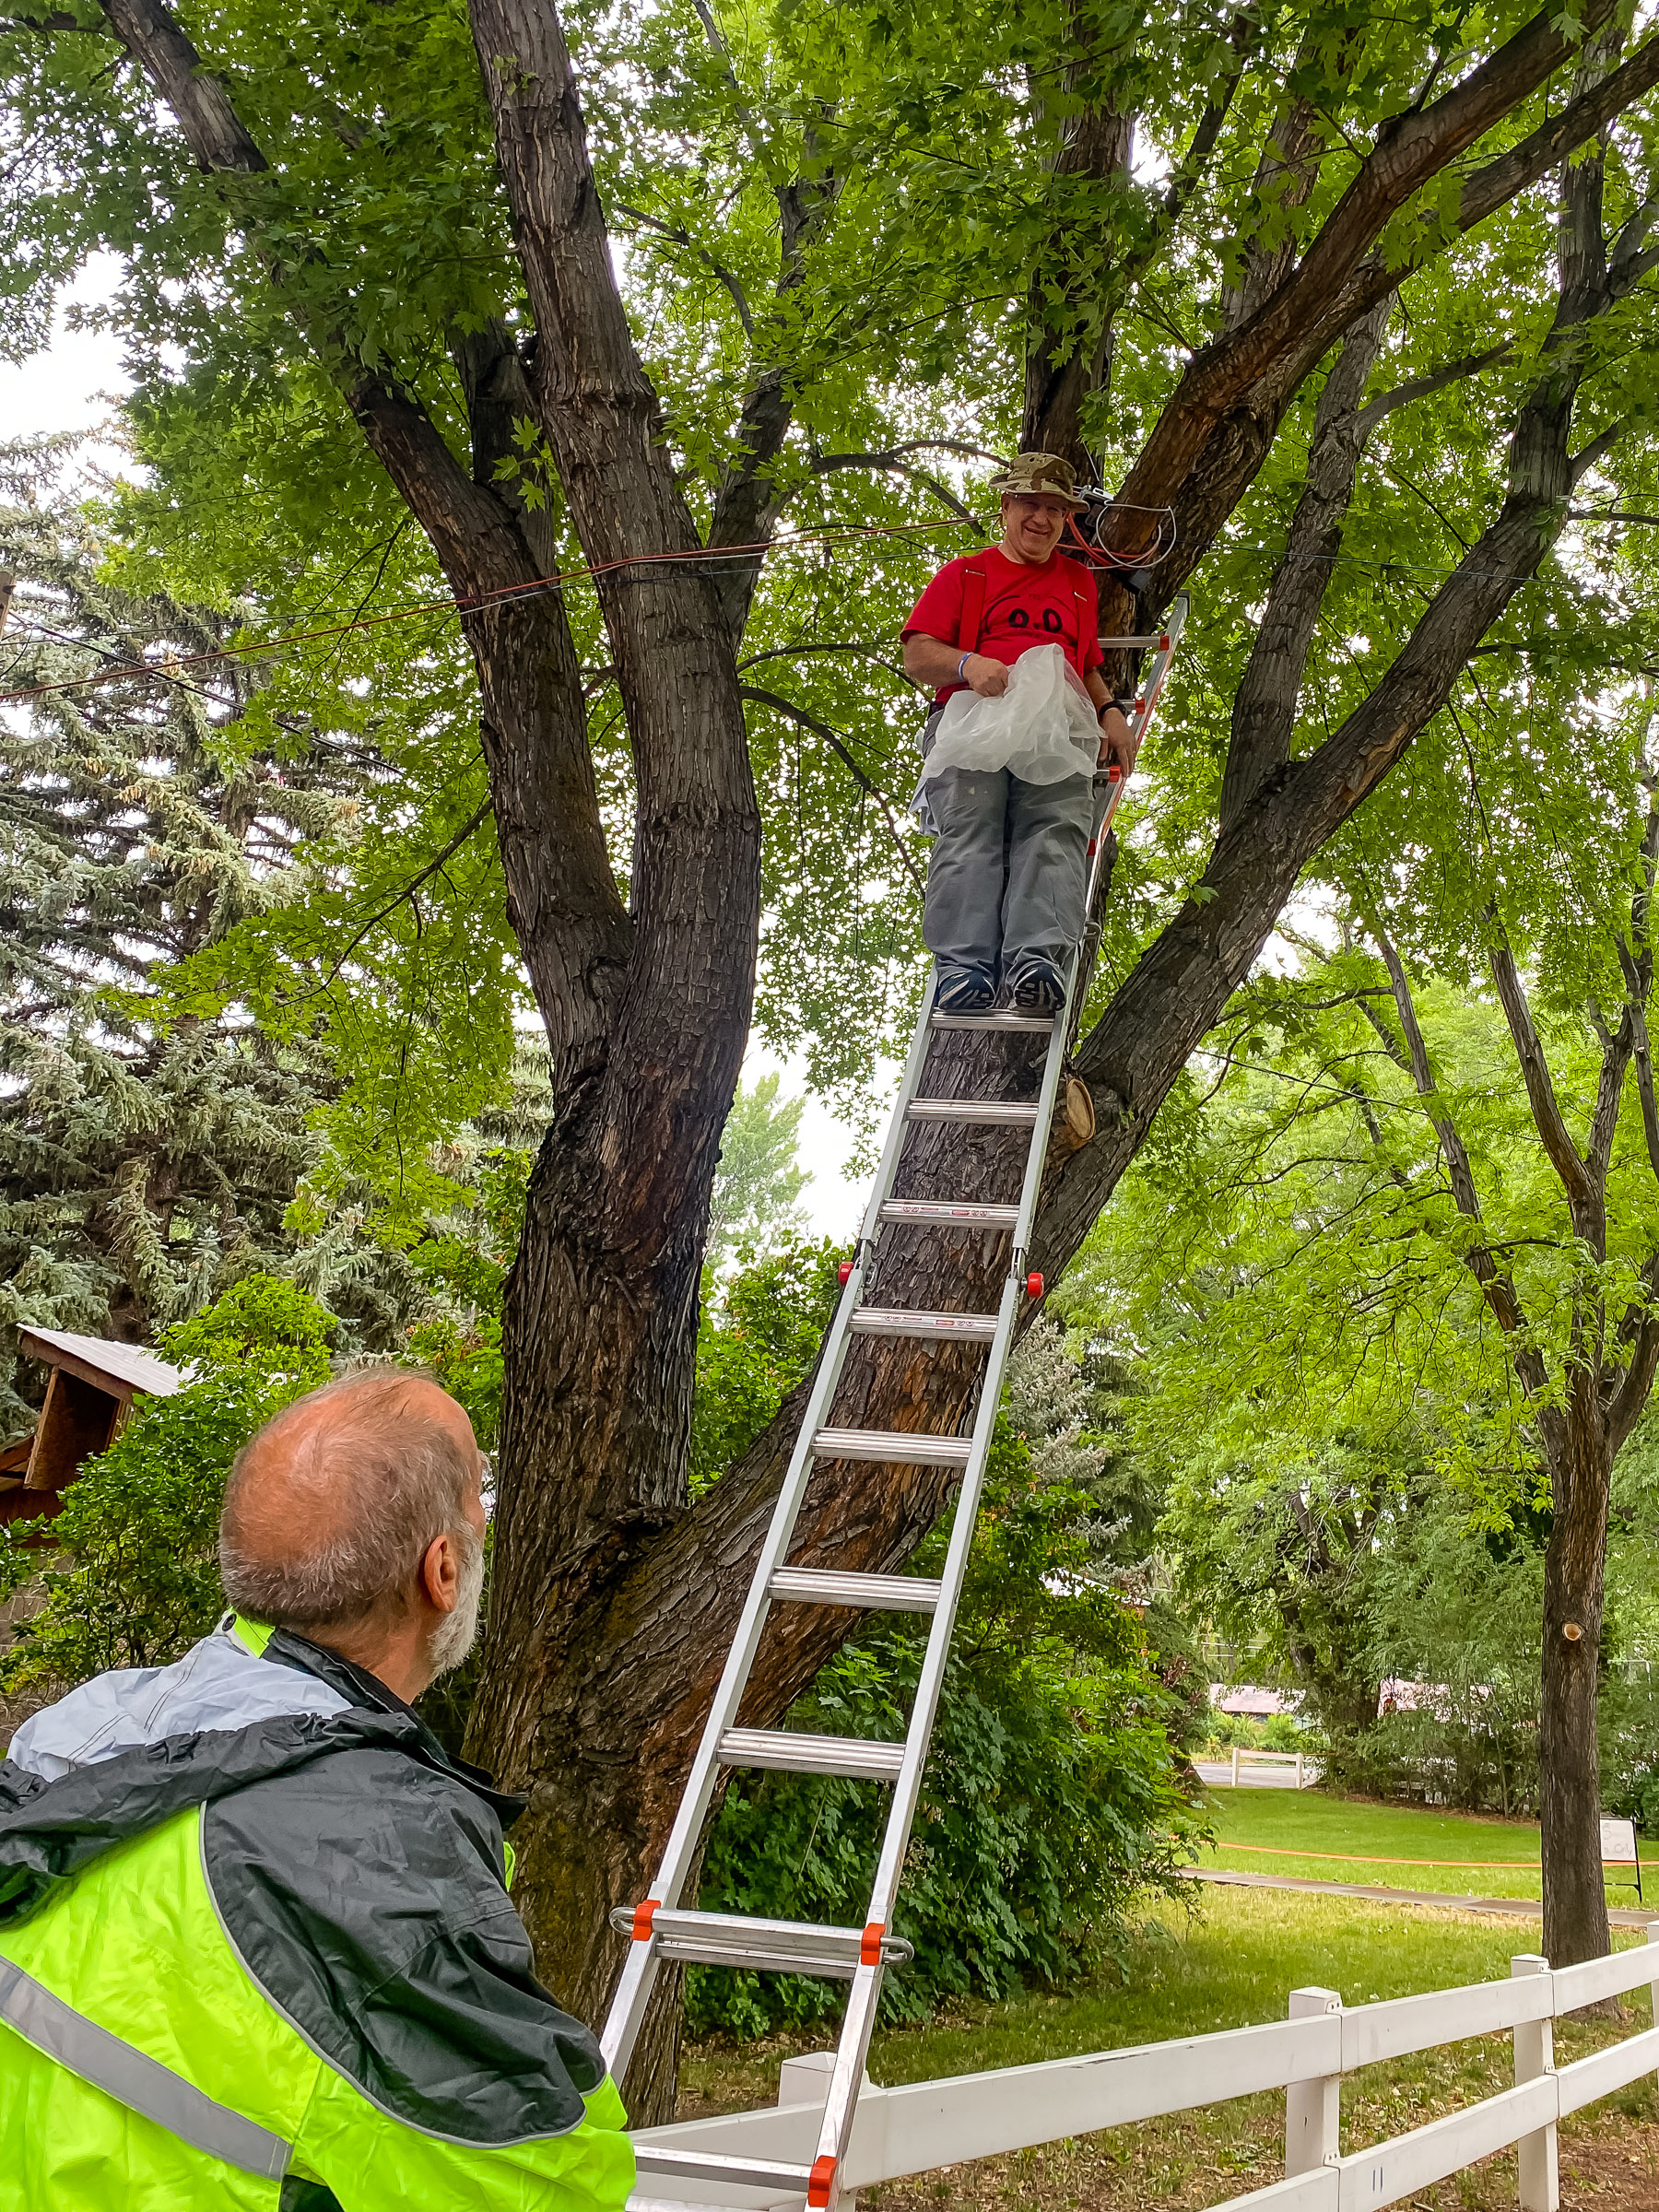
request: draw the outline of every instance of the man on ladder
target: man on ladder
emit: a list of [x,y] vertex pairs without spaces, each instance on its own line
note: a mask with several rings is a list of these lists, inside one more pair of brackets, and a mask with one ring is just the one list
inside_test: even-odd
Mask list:
[[[937,833],[927,885],[923,935],[936,961],[936,1007],[945,1014],[980,1014],[998,1003],[1032,1014],[1054,1014],[1065,1002],[1066,964],[1082,929],[1095,768],[1132,772],[1137,747],[1121,702],[1114,701],[1102,677],[1095,579],[1089,567],[1057,551],[1070,515],[1082,507],[1070,465],[1056,455],[1023,452],[992,486],[1001,493],[999,545],[951,561],[927,585],[902,632],[905,673],[935,690],[935,703],[924,735],[923,817]],[[1037,665],[1014,673],[1022,657],[1048,649],[1041,682]]]
[[[664,1963],[705,1964],[848,1980],[850,1987],[821,2116],[804,2107],[778,2150],[727,2153],[647,2135],[635,2147],[651,2194],[630,2200],[636,2212],[657,2212],[682,2182],[704,2203],[710,2183],[825,2212],[841,2212],[858,2181],[848,2161],[859,2092],[886,1972],[912,1956],[893,1923],[1010,1352],[1022,1317],[1045,1287],[1028,1261],[1068,1043],[1067,993],[1079,981],[1095,770],[1112,764],[1100,819],[1109,818],[1168,673],[1187,610],[1179,597],[1162,633],[1109,641],[1148,655],[1129,720],[1113,711],[1101,677],[1093,582],[1085,568],[1057,558],[1058,538],[1078,500],[1070,470],[1053,455],[1024,454],[1003,477],[1003,546],[951,564],[925,593],[906,630],[906,666],[947,695],[924,780],[925,796],[942,790],[946,824],[928,891],[928,937],[944,986],[921,1006],[873,1189],[741,1613],[656,1872],[645,1896],[614,1905],[611,1924],[630,1940],[601,2044],[614,2077],[625,2075]],[[725,1772],[747,1769],[861,1779],[889,1791],[863,1924],[832,1926],[700,1910],[695,1895],[703,1826]],[[912,1612],[930,1620],[903,1740],[830,1736],[811,1729],[742,1725],[742,1708],[771,1611],[798,1606]],[[796,1559],[798,1523],[817,1465],[850,1462],[959,1469],[954,1524],[938,1577],[868,1571],[833,1555]],[[946,1429],[843,1427],[835,1419],[851,1350],[869,1337],[911,1338],[953,1358],[982,1347],[984,1364],[971,1407]],[[938,1311],[892,1307],[880,1293],[889,1241],[942,1230],[1005,1241],[1006,1258],[993,1310],[975,1311],[944,1276]],[[907,1136],[917,1124],[999,1128],[1012,1140],[1018,1194],[993,1202],[947,1183],[935,1196],[904,1191]],[[1044,1041],[1016,1077],[1026,1098],[932,1095],[937,1033],[982,1030]],[[999,967],[1012,1008],[988,1014]],[[971,939],[952,935],[972,900]],[[954,997],[964,972],[977,988]]]

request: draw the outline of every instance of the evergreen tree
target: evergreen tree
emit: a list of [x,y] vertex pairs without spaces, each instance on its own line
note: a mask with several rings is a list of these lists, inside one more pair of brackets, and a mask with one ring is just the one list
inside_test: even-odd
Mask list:
[[[97,524],[54,493],[65,455],[62,441],[0,446],[0,564],[18,575],[0,656],[0,689],[23,690],[143,661],[171,665],[168,683],[124,678],[38,696],[0,721],[0,1318],[142,1341],[191,1315],[250,1271],[288,1271],[293,1252],[284,1218],[320,1147],[307,1122],[336,1084],[321,1043],[302,1035],[276,1040],[236,1008],[159,1022],[157,976],[280,898],[298,840],[320,836],[350,806],[367,754],[260,712],[260,673],[232,660],[193,668],[234,629],[234,615],[125,593],[102,579]],[[337,1217],[319,1229],[305,1277],[364,1342],[385,1343],[419,1288],[411,1271]],[[0,1369],[0,1436],[18,1433],[29,1417],[6,1367]]]

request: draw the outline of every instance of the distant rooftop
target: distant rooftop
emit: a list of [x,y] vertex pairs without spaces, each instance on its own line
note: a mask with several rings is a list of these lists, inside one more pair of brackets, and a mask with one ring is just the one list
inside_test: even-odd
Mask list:
[[1302,1693],[1299,1691],[1283,1692],[1256,1685],[1229,1685],[1214,1682],[1210,1686],[1210,1701],[1213,1710],[1238,1717],[1268,1718],[1298,1712],[1302,1702]]

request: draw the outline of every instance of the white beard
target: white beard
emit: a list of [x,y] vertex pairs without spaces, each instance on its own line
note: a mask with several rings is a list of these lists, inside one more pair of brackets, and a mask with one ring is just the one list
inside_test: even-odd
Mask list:
[[454,1669],[465,1660],[477,1639],[485,1573],[485,1548],[483,1540],[467,1522],[453,1533],[462,1551],[457,1604],[434,1630],[427,1649],[434,1679]]

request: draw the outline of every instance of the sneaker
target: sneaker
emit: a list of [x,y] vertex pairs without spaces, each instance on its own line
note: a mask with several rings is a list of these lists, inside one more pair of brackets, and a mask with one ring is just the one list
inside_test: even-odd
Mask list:
[[935,1010],[940,1014],[967,1015],[983,1013],[991,1007],[995,994],[992,977],[982,968],[942,968],[935,993]]
[[1053,962],[1042,957],[1034,957],[1023,961],[1008,979],[1004,990],[1006,1003],[1018,1011],[1051,1015],[1057,1014],[1065,1003],[1065,984],[1061,971]]

